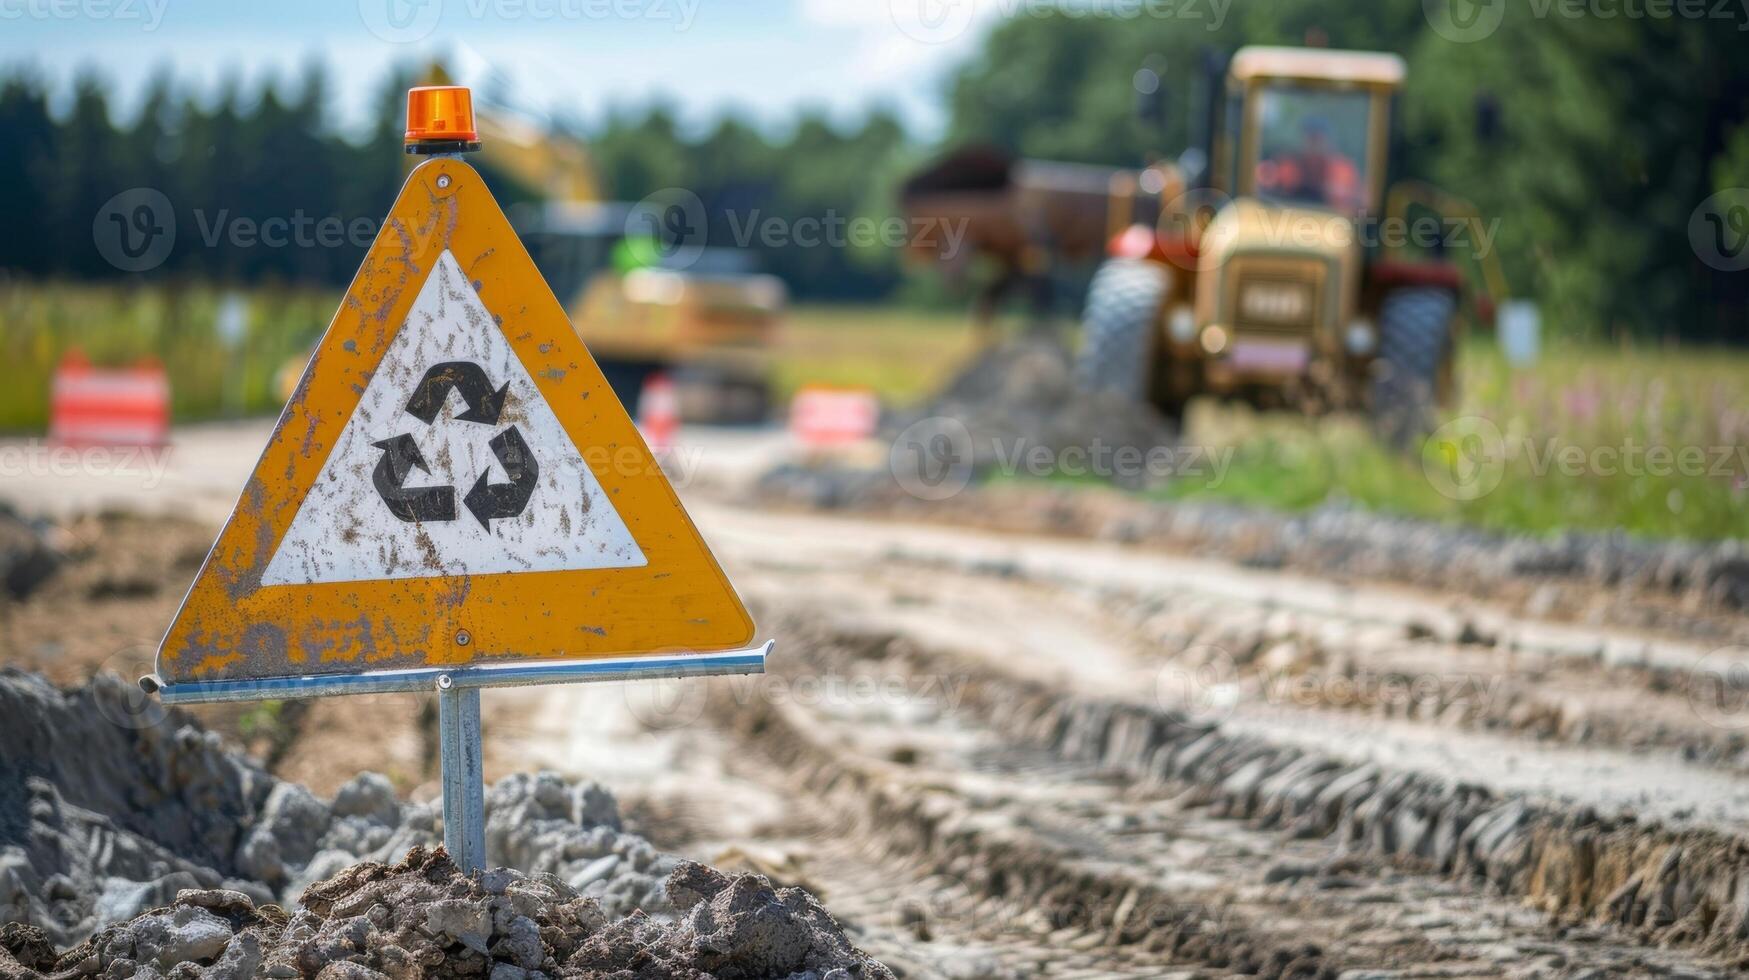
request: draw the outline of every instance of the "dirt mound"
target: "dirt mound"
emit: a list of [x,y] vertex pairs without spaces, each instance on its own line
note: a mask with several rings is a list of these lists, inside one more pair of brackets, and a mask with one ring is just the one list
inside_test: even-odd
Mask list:
[[505,868],[464,876],[442,852],[416,848],[400,864],[362,863],[308,888],[296,913],[258,903],[242,892],[184,889],[167,905],[100,932],[85,943],[56,955],[39,929],[12,926],[0,933],[0,979],[53,971],[59,977],[110,976],[142,978],[180,975],[192,964],[206,980],[244,980],[253,976],[364,980],[408,977],[519,980],[536,977],[610,977],[687,980],[757,978],[890,980],[893,974],[852,947],[826,911],[799,889],[776,889],[760,875],[726,876],[697,864],[681,864],[667,877],[666,894],[681,916],[661,922],[637,913],[614,922],[599,903],[552,874],[525,875]]
[[1171,444],[1174,434],[1169,424],[1150,407],[1111,393],[1091,393],[1080,390],[1074,380],[1071,353],[1058,342],[1044,338],[1026,338],[992,347],[960,371],[937,396],[913,410],[896,416],[889,435],[895,435],[922,419],[939,418],[957,419],[971,435],[975,462],[980,471],[1001,465],[1004,460],[1041,445],[1057,456],[1065,449],[1109,453],[1124,447],[1144,450]]
[[[80,688],[60,690],[34,674],[0,669],[0,854],[0,923],[31,924],[62,947],[169,901],[182,889],[239,891],[257,902],[292,902],[312,882],[331,877],[360,861],[390,862],[441,839],[441,815],[429,807],[398,801],[387,778],[366,772],[341,787],[331,802],[267,773],[179,711],[165,711],[121,678],[104,673]],[[504,778],[487,792],[488,861],[556,875],[571,888],[596,898],[610,915],[667,910],[661,882],[675,865],[642,838],[621,832],[617,803],[605,788],[544,773]]]

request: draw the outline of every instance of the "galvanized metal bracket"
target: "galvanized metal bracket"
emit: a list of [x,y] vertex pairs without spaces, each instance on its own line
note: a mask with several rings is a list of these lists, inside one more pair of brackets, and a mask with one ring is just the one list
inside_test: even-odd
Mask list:
[[507,687],[762,673],[774,642],[768,641],[760,647],[728,652],[518,663],[486,664],[461,668],[416,668],[344,674],[321,674],[287,677],[165,684],[154,674],[140,679],[141,688],[171,705],[426,691],[434,690],[442,676],[459,688]]
[[152,675],[139,679],[141,688],[170,705],[307,698],[324,696],[435,691],[438,697],[445,845],[453,861],[465,871],[485,869],[483,764],[480,689],[490,688],[763,673],[774,642],[768,641],[761,647],[731,652],[667,656],[481,665],[454,669],[426,668],[358,673],[169,684]]

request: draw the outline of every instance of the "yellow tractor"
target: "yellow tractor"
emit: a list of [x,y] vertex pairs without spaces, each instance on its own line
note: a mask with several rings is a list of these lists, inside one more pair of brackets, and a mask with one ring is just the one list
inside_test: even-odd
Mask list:
[[[1454,394],[1452,363],[1465,301],[1485,320],[1504,289],[1488,228],[1470,205],[1416,182],[1401,183],[1385,193],[1393,98],[1404,81],[1405,63],[1394,54],[1249,46],[1207,70],[1200,145],[1115,185],[1124,206],[1087,298],[1077,375],[1083,387],[1149,400],[1171,418],[1179,416],[1189,398],[1205,394],[1241,398],[1266,407],[1370,410],[1382,436],[1395,445],[1407,445],[1431,426],[1434,407]],[[1145,70],[1137,76],[1140,95],[1165,99],[1159,77]],[[1478,296],[1465,287],[1468,263],[1477,263],[1486,289]]]

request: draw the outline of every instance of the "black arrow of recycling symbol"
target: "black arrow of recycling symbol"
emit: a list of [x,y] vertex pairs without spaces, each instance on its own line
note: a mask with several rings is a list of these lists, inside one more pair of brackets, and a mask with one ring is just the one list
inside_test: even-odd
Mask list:
[[522,512],[534,490],[540,468],[518,429],[512,426],[493,438],[489,444],[511,482],[500,484],[489,484],[487,473],[482,473],[464,498],[464,504],[484,528],[490,529],[490,519],[514,517]]
[[469,407],[466,411],[455,416],[457,420],[475,422],[490,426],[498,423],[509,386],[508,382],[494,391],[484,369],[472,362],[454,361],[437,364],[428,370],[408,402],[405,411],[427,424],[432,424],[443,406],[451,388],[456,389]]
[[[403,434],[372,444],[384,451],[373,473],[374,486],[393,514],[404,522],[456,520],[455,489],[450,486],[408,488],[403,485],[413,469],[430,472],[411,434]],[[434,423],[453,387],[469,407],[454,418],[490,426],[497,425],[505,403],[509,382],[494,390],[484,369],[473,362],[455,361],[437,364],[426,372],[406,405],[406,411],[428,425]],[[539,467],[520,431],[513,425],[488,442],[510,482],[492,485],[483,472],[462,501],[484,528],[491,529],[490,520],[516,517],[527,505],[538,479]]]
[[392,513],[403,521],[450,521],[456,519],[454,489],[450,486],[406,488],[404,484],[413,467],[428,473],[428,466],[410,434],[400,434],[372,445],[385,451],[374,469],[373,480],[376,489]]

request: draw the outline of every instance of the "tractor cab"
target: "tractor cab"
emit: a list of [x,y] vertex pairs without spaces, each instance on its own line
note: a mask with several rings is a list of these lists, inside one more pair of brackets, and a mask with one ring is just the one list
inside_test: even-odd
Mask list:
[[1224,114],[1214,146],[1214,185],[1233,197],[1253,197],[1267,203],[1324,208],[1350,217],[1378,210],[1382,195],[1393,96],[1404,80],[1404,61],[1390,54],[1309,49],[1252,47],[1240,50],[1230,63],[1224,100]]

